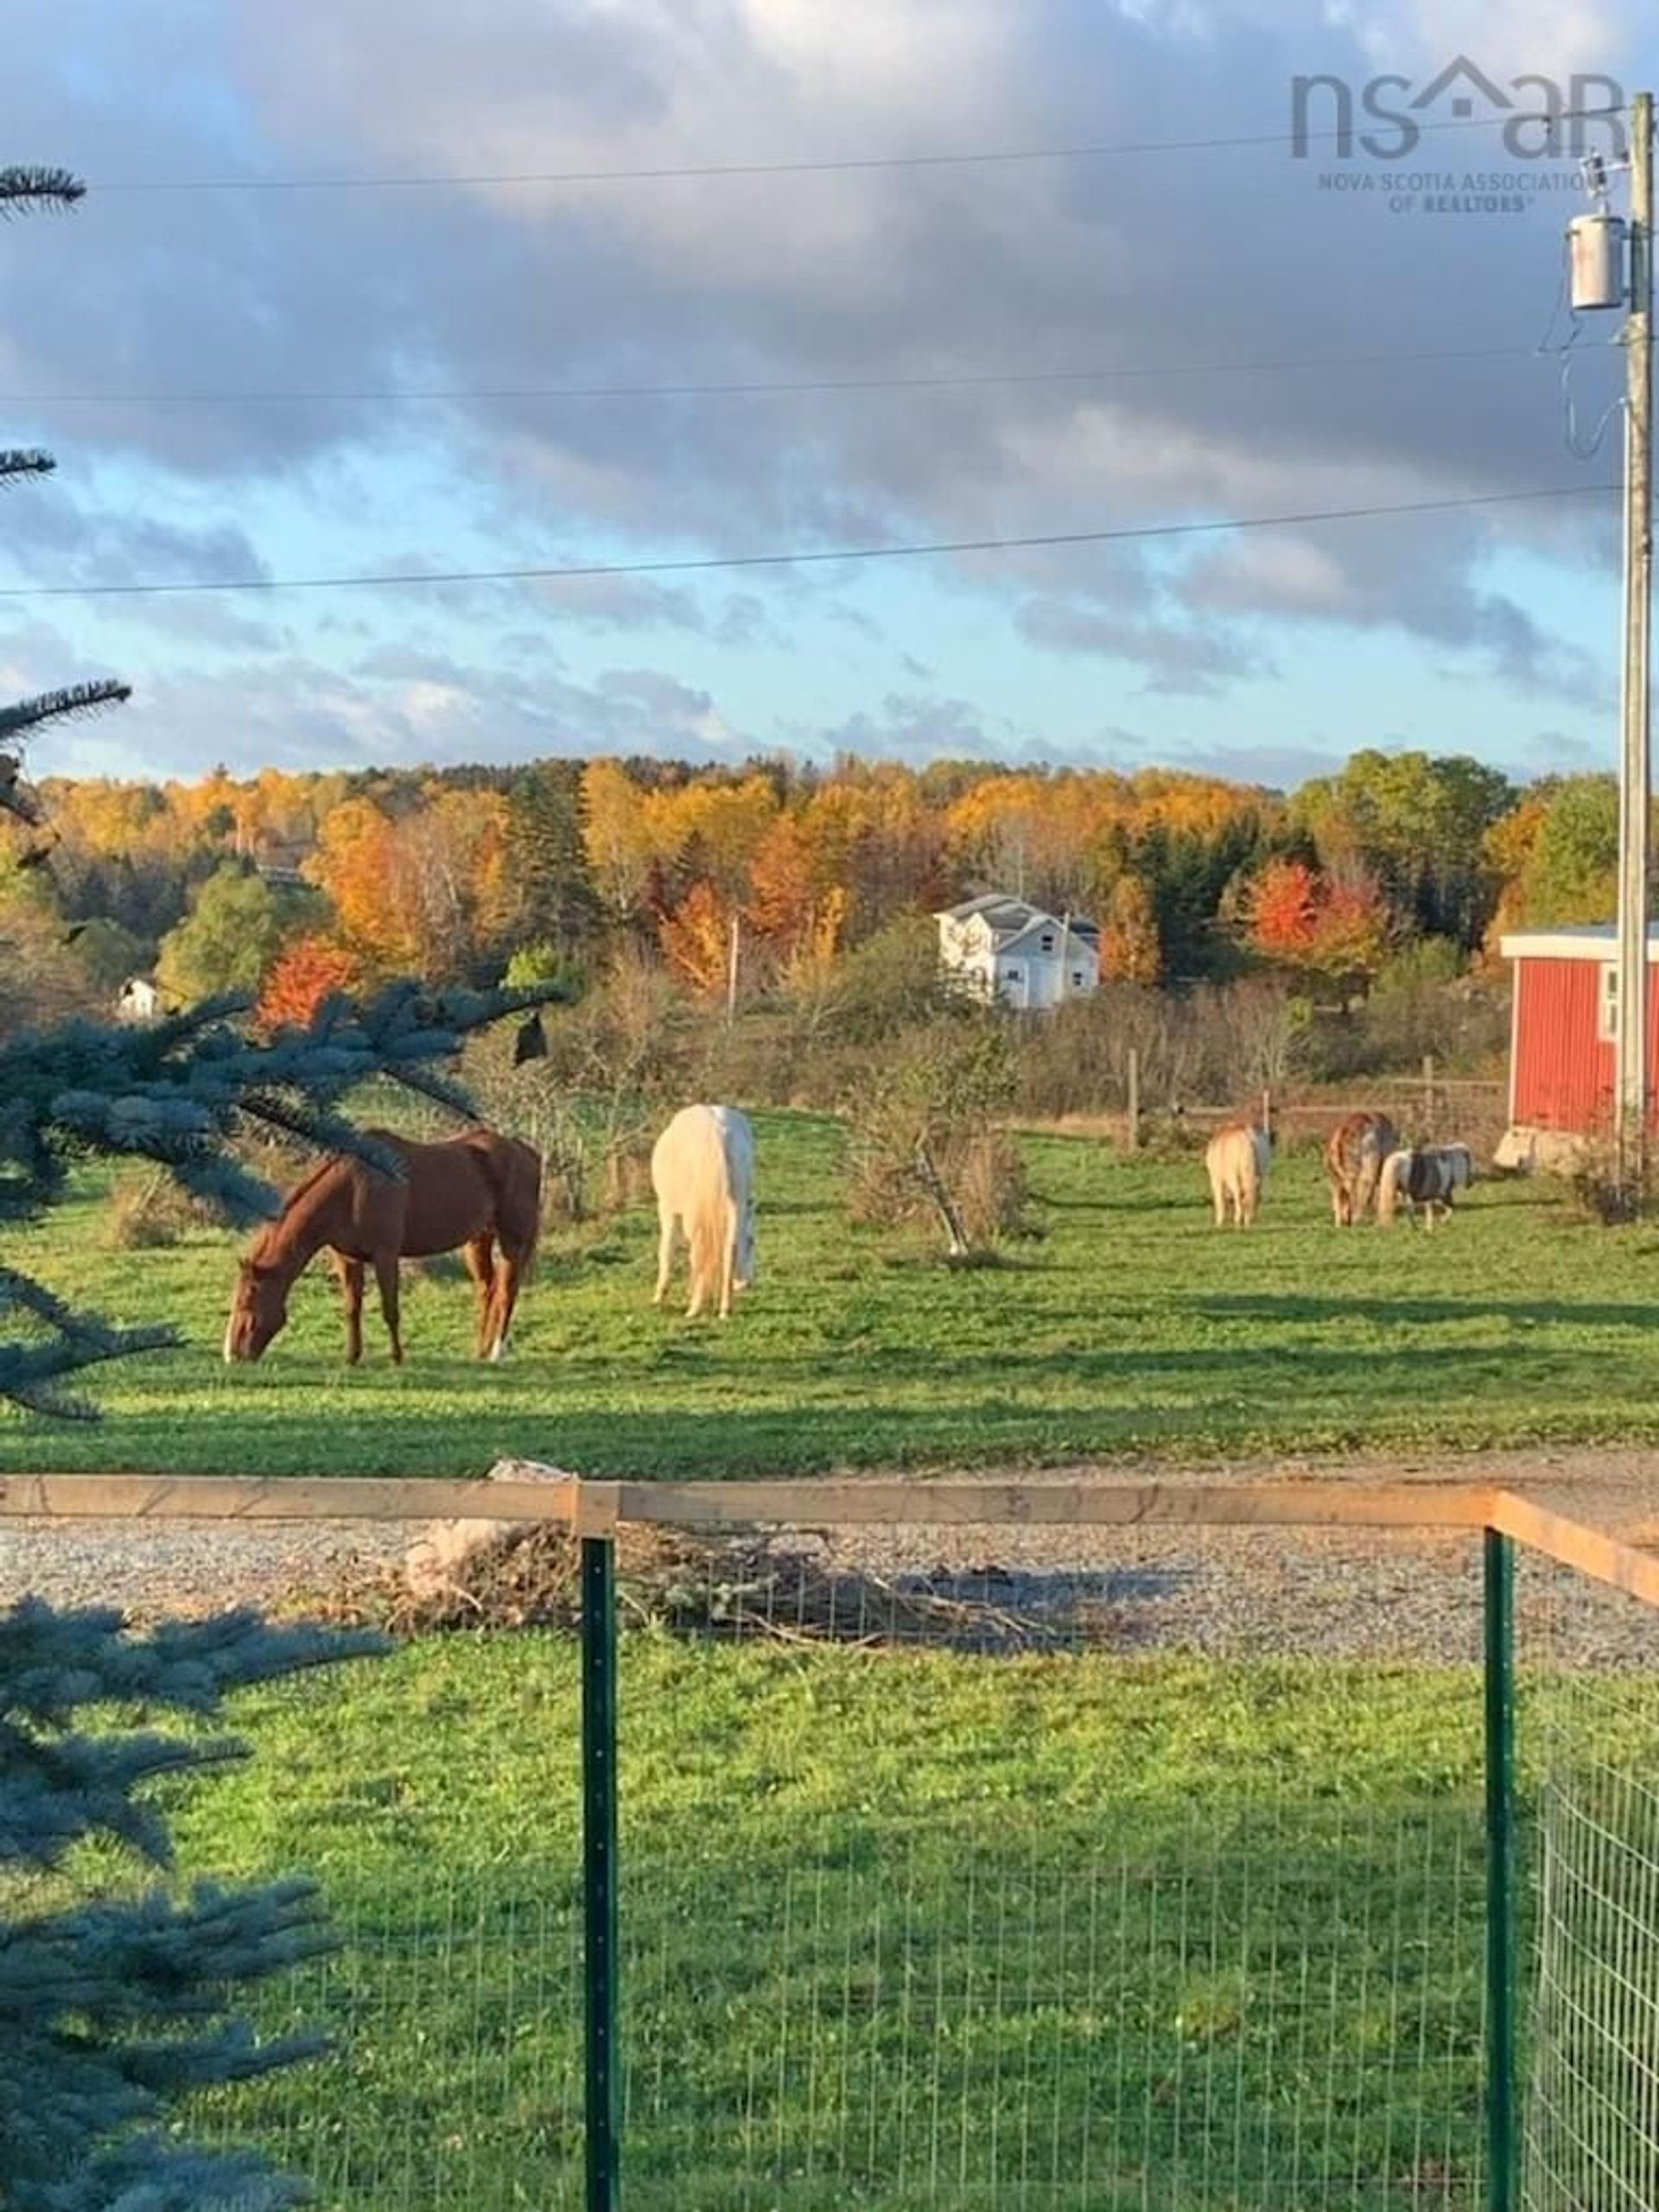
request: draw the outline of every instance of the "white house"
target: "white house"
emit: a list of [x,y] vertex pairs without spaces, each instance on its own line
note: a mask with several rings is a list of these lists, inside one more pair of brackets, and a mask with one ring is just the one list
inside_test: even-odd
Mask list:
[[991,893],[937,913],[942,969],[982,998],[998,997],[1017,1009],[1051,1007],[1065,999],[1094,993],[1099,982],[1098,930],[1094,923],[1075,914],[1058,918],[1020,898]]
[[134,976],[124,981],[118,998],[116,1011],[118,1020],[125,1023],[143,1025],[157,1021],[162,1012],[162,995],[159,987],[151,978]]

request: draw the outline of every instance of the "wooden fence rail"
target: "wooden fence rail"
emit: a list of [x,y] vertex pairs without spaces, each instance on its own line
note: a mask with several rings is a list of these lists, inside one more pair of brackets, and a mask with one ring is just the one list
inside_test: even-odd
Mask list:
[[1305,1481],[1184,1484],[1062,1480],[988,1481],[848,1479],[696,1483],[587,1480],[560,1473],[526,1480],[43,1474],[0,1477],[0,1522],[26,1518],[265,1522],[416,1521],[461,1518],[556,1523],[582,1536],[606,1535],[631,1522],[716,1531],[754,1527],[944,1526],[1347,1528],[1497,1530],[1535,1551],[1659,1608],[1659,1559],[1498,1487],[1429,1478],[1384,1485]]

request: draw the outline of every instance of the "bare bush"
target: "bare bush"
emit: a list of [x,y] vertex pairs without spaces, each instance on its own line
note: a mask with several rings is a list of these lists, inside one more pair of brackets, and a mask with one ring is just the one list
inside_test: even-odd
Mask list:
[[896,1041],[880,1071],[849,1101],[849,1205],[854,1219],[882,1226],[930,1218],[943,1230],[949,1255],[957,1260],[989,1249],[1011,1235],[1032,1233],[1024,1163],[1016,1145],[995,1122],[1014,1101],[1017,1073],[1007,1026],[991,1017],[947,1017]]

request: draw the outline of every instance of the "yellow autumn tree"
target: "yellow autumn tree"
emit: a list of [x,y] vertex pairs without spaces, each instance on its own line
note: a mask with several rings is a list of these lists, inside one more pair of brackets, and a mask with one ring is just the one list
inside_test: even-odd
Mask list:
[[699,996],[715,997],[727,988],[733,910],[706,877],[694,882],[677,908],[659,918],[658,929],[664,956],[673,973]]
[[1161,973],[1161,950],[1153,900],[1147,885],[1138,874],[1126,873],[1119,876],[1110,893],[1108,912],[1100,926],[1099,953],[1101,978],[1146,985],[1156,984]]

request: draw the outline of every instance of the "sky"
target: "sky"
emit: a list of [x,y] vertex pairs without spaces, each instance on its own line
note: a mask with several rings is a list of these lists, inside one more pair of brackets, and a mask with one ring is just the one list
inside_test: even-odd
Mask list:
[[[1288,786],[1367,746],[1471,753],[1517,776],[1612,766],[1618,734],[1620,316],[1567,312],[1561,236],[1584,200],[1564,129],[1540,152],[1539,105],[1606,106],[1659,74],[1659,37],[1597,0],[9,0],[0,161],[65,165],[90,188],[78,209],[0,227],[0,442],[49,447],[57,474],[9,486],[0,563],[0,698],[112,673],[135,685],[126,709],[36,737],[35,774],[175,775],[640,753],[734,764],[758,753],[1187,768]],[[1327,78],[1309,97],[1310,142],[1293,143],[1293,79]],[[248,582],[277,588],[124,594],[110,588]],[[1372,146],[1336,139],[1344,95]]]

